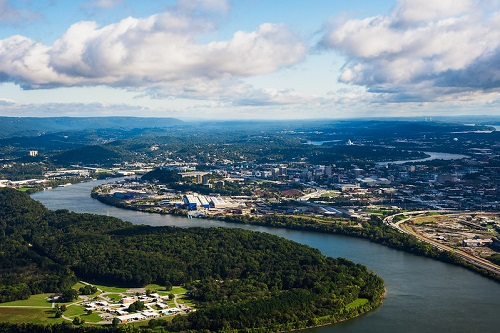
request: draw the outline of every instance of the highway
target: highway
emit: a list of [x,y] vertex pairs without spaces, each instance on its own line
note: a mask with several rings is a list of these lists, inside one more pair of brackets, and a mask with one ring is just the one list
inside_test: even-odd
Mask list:
[[[457,211],[434,211],[428,210],[426,211],[420,211],[400,213],[386,217],[384,223],[399,231],[416,237],[420,240],[428,244],[432,245],[441,250],[453,252],[455,254],[466,261],[478,267],[485,269],[498,275],[500,275],[500,266],[494,264],[487,260],[470,254],[461,250],[456,250],[448,246],[415,232],[412,228],[405,228],[404,223],[416,216],[423,215],[429,213],[438,213],[442,215],[459,214]],[[394,218],[398,216],[405,216],[406,218],[394,223]]]

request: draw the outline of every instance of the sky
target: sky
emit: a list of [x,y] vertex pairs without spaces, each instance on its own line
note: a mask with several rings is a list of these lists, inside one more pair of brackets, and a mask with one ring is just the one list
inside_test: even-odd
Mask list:
[[184,119],[282,119],[445,116],[468,115],[500,115],[500,0],[232,0],[140,0],[83,0],[79,1],[37,0],[0,0],[0,116],[121,116],[172,117]]

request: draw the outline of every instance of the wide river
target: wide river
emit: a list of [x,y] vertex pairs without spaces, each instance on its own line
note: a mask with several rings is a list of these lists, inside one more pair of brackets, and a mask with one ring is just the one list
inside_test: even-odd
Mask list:
[[185,227],[189,226],[242,228],[274,234],[319,249],[326,255],[334,257],[342,257],[367,266],[381,276],[385,281],[388,293],[383,305],[376,310],[360,317],[346,322],[304,330],[308,333],[351,332],[389,333],[396,332],[499,332],[500,322],[500,284],[464,269],[429,259],[400,252],[365,240],[341,236],[264,227],[233,224],[216,221],[169,216],[124,210],[105,205],[90,197],[91,189],[104,181],[88,182],[32,194],[32,198],[41,202],[50,209],[67,209],[75,212],[100,214],[114,216],[133,223],[160,226],[167,225]]
[[375,164],[380,165],[396,164],[413,163],[417,163],[432,160],[438,159],[445,160],[456,160],[465,158],[469,158],[471,156],[459,154],[444,153],[436,152],[429,152],[425,151],[424,153],[430,156],[425,158],[420,159],[406,160],[401,160],[385,162],[378,162]]

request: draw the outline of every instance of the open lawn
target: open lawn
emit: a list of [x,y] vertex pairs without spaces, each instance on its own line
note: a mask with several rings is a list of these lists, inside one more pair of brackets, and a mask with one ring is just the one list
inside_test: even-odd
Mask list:
[[167,292],[167,294],[171,292],[169,291],[167,291],[165,286],[163,286],[156,284],[150,284],[143,287],[147,290],[152,290],[159,292]]
[[112,301],[116,302],[123,298],[121,295],[122,294],[114,293],[112,294],[107,294],[103,296],[106,297],[107,297]]
[[49,324],[60,323],[65,320],[61,318],[54,318],[55,309],[42,309],[20,308],[5,308],[1,307],[0,310],[0,322],[23,323],[42,323]]
[[192,300],[185,297],[180,297],[176,299],[179,304],[185,304],[187,306],[194,307],[195,305],[193,301]]
[[167,296],[173,292],[169,291],[157,291],[157,293],[161,296]]
[[64,313],[65,316],[69,318],[73,318],[77,316],[82,316],[80,315],[86,314],[85,309],[83,306],[75,305],[70,305],[72,306],[67,306],[67,310]]
[[179,296],[184,295],[187,291],[188,290],[180,286],[173,286],[171,291],[169,292],[175,294]]
[[340,195],[341,194],[337,191],[327,191],[324,193],[322,193],[320,197],[336,197]]
[[85,286],[86,285],[80,282],[78,282],[74,285],[73,285],[72,289],[79,290],[80,288]]
[[427,224],[436,223],[437,219],[437,217],[418,217],[410,220],[412,222],[417,225]]
[[[31,296],[28,300],[22,300],[4,303],[0,304],[0,322],[25,323],[43,323],[50,324],[59,323],[65,321],[63,318],[55,318],[56,307],[52,308],[52,304],[46,300],[51,294],[40,294]],[[78,316],[88,323],[95,323],[103,320],[97,311],[87,314],[84,306],[75,304],[66,304],[67,308],[63,315],[68,318],[72,319]],[[174,286],[171,291],[160,291],[161,294],[168,294],[172,293],[177,295],[177,303],[189,306],[194,306],[194,304],[190,299],[185,297],[186,289],[179,286]],[[109,286],[95,285],[100,289],[110,293],[107,296],[117,301],[121,298],[121,293],[125,294],[128,288],[122,288]],[[145,289],[156,290],[164,290],[164,287],[159,285],[148,285]],[[77,289],[85,285],[81,283],[77,283],[72,288]],[[172,300],[167,302],[171,307],[175,307],[175,302]],[[170,320],[174,316],[170,316],[164,320]],[[135,325],[144,325],[143,321]],[[64,303],[56,303],[57,307]]]
[[378,215],[381,216],[388,211],[376,210],[363,210],[364,213],[369,213],[374,215]]
[[105,292],[116,293],[126,293],[129,288],[116,287],[110,286],[99,285],[95,284],[94,286],[95,286],[99,289]]
[[365,304],[368,303],[368,299],[363,298],[359,298],[354,301],[346,305],[346,310],[348,310],[356,308]]
[[75,305],[70,305],[72,306],[68,306],[66,311],[64,312],[64,316],[68,317],[68,318],[72,319],[78,316],[82,319],[83,319],[87,322],[97,322],[102,321],[102,319],[99,315],[98,312],[94,312],[89,315],[88,315],[83,306]]
[[416,217],[411,219],[411,223],[412,222],[417,225],[424,224],[430,224],[443,221],[450,220],[450,217],[442,215],[437,215],[435,214],[433,215]]
[[26,300],[20,300],[9,302],[4,303],[0,303],[0,307],[20,306],[23,307],[40,307],[51,308],[52,304],[46,300],[46,298],[53,294],[45,293],[47,294],[39,294],[30,296],[30,298]]

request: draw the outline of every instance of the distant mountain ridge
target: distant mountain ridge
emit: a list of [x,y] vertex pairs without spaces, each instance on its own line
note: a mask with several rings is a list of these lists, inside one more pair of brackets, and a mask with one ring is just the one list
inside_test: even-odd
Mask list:
[[25,136],[35,135],[48,132],[54,132],[80,130],[94,129],[104,129],[108,128],[119,129],[150,128],[165,128],[178,126],[183,124],[183,121],[175,118],[155,118],[133,117],[123,117],[118,117],[0,117],[0,137]]

